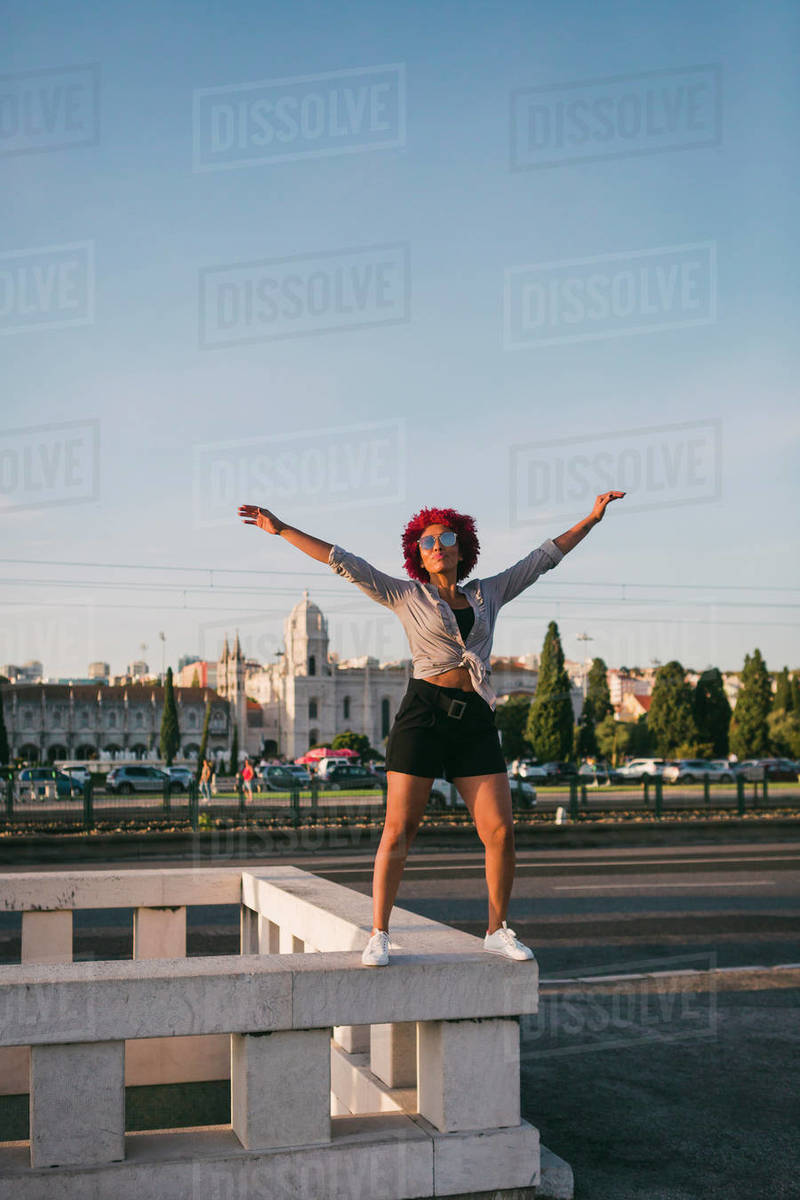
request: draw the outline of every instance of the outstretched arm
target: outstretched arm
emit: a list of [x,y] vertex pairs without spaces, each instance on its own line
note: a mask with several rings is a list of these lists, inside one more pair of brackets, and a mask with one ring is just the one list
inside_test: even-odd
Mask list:
[[623,497],[625,493],[621,491],[611,491],[597,496],[592,512],[586,517],[566,532],[553,539],[556,546],[565,554],[575,547],[588,533],[592,527],[602,520],[607,506],[612,501]]
[[327,564],[333,545],[305,533],[283,522],[267,509],[252,505],[242,505],[239,509],[239,515],[245,524],[254,525],[268,533],[279,536],[311,557]]

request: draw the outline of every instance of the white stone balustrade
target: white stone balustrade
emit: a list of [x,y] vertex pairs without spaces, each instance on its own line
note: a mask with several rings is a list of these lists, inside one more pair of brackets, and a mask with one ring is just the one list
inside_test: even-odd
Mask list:
[[[387,969],[364,969],[359,960],[371,927],[370,898],[292,867],[15,873],[0,877],[3,905],[33,915],[69,914],[73,908],[122,906],[136,909],[137,957],[131,961],[30,963],[0,968],[0,1056],[30,1045],[31,1142],[0,1144],[0,1200],[36,1200],[57,1183],[60,1198],[112,1194],[116,1199],[226,1194],[272,1194],[329,1197],[359,1194],[385,1200],[537,1186],[540,1180],[538,1131],[520,1118],[518,1017],[537,1010],[538,978],[536,963],[512,963],[484,954],[479,939],[398,908],[392,918],[393,962]],[[140,1045],[178,1045],[184,1040],[217,1039],[229,1048],[232,1120],[228,1126],[124,1133],[126,1062]],[[185,908],[189,904],[241,903],[241,955],[185,958]]]

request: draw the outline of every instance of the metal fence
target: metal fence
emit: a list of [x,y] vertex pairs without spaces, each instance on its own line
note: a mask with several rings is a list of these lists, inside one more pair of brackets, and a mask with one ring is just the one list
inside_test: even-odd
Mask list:
[[[379,780],[371,791],[328,791],[316,778],[309,787],[284,792],[262,791],[248,795],[240,780],[220,780],[216,795],[203,799],[194,780],[186,788],[165,780],[162,790],[123,795],[111,792],[90,776],[76,794],[59,796],[58,774],[55,770],[30,782],[22,778],[19,769],[1,771],[2,799],[0,818],[6,830],[88,831],[119,827],[204,829],[219,821],[229,824],[332,825],[353,822],[382,825],[386,809],[386,782]],[[660,777],[623,785],[593,785],[577,778],[560,785],[539,786],[534,796],[523,780],[510,780],[515,820],[589,820],[601,817],[623,819],[628,813],[655,818],[689,812],[726,813],[739,816],[777,808],[796,808],[800,803],[800,784],[772,782],[765,777],[755,782],[739,777],[731,784],[713,782],[708,776],[702,784],[665,785]],[[454,785],[436,786],[424,818],[426,823],[471,821]]]

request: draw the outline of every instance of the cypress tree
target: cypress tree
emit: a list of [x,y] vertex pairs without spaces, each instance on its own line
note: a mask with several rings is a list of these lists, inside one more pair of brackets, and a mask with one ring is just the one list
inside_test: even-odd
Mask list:
[[10,757],[10,751],[4,719],[3,708],[3,693],[2,686],[0,686],[0,764],[8,764]]
[[536,692],[530,707],[526,729],[526,736],[538,761],[564,760],[569,756],[572,749],[574,720],[571,699],[571,689],[569,677],[564,666],[564,656],[557,624],[550,621],[543,644]]
[[796,673],[792,676],[790,685],[791,703],[791,710],[800,716],[800,676]]
[[506,761],[522,757],[531,752],[525,738],[525,734],[530,706],[530,700],[522,696],[513,696],[496,707],[496,725],[502,736],[502,748]]
[[235,777],[238,772],[239,744],[238,724],[234,718],[231,748],[230,767],[229,773]]
[[608,715],[613,713],[607,677],[607,665],[601,657],[594,657],[587,678],[587,701],[591,701],[592,716],[596,725]]
[[731,721],[730,744],[739,759],[764,756],[768,753],[769,745],[768,715],[772,704],[772,695],[769,675],[760,651],[756,647],[752,656],[746,655],[741,678],[742,684]]
[[195,781],[199,784],[201,772],[206,755],[210,720],[211,702],[210,698],[207,698],[206,702],[203,726],[195,776]]
[[701,674],[694,692],[694,716],[700,741],[711,745],[713,753],[717,757],[727,756],[729,743],[729,730],[732,711],[724,687],[722,676],[718,668],[710,668]]
[[583,705],[579,721],[575,727],[574,736],[573,757],[577,760],[584,758],[597,756],[598,750],[596,731],[596,723],[593,702],[587,691],[587,696]]
[[170,766],[179,748],[180,736],[177,707],[174,693],[172,668],[168,667],[166,675],[164,694],[164,702],[160,732],[160,752],[167,766]]
[[647,717],[647,727],[654,740],[658,755],[665,757],[676,757],[679,748],[688,748],[699,739],[694,717],[692,688],[685,678],[685,671],[680,663],[674,660],[660,667],[656,675],[650,707]]
[[773,696],[772,707],[772,712],[788,712],[793,710],[793,701],[791,681],[789,674],[788,667],[785,666],[776,676],[776,689]]

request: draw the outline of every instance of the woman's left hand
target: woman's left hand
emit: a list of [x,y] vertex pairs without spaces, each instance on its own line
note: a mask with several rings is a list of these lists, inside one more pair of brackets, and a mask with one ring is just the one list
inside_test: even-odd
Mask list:
[[621,491],[610,491],[597,496],[591,515],[592,518],[597,522],[602,520],[608,504],[614,500],[624,497],[626,493]]

